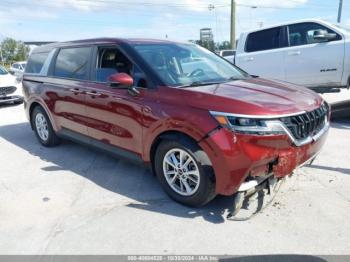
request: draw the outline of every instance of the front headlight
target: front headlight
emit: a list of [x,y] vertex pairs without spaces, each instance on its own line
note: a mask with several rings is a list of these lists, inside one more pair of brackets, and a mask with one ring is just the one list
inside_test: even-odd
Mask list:
[[230,114],[221,112],[216,112],[210,111],[211,115],[217,120],[220,125],[236,132],[245,134],[266,135],[278,135],[285,134],[285,131],[281,125],[280,120],[275,120],[259,118],[236,116],[234,114]]

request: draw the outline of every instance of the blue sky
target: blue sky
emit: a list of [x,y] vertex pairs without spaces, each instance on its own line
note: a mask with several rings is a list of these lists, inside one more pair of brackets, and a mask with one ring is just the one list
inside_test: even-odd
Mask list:
[[[167,38],[182,41],[199,38],[199,29],[203,27],[212,27],[216,41],[229,40],[230,0],[179,0],[175,1],[163,0],[28,0],[1,0],[0,17],[0,37],[8,36],[22,41],[60,41],[104,36],[111,37],[128,37]],[[237,0],[237,34],[250,29],[277,23],[305,18],[321,18],[332,22],[336,21],[339,0]],[[343,24],[350,25],[350,0],[344,0],[343,16],[342,20]],[[209,4],[216,7],[212,10],[208,9]]]

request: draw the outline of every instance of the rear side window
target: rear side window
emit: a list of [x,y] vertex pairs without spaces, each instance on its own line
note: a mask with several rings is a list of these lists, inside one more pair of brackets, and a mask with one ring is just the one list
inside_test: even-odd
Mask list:
[[40,73],[47,58],[49,54],[49,52],[42,52],[40,53],[34,53],[30,56],[28,61],[27,64],[25,72],[27,73],[36,74],[40,74]]
[[76,79],[84,80],[88,78],[89,64],[92,47],[78,47],[76,48],[69,48],[61,49],[59,52],[55,62],[54,71],[53,75],[57,77]]
[[275,28],[274,28],[252,33],[248,35],[245,50],[247,52],[251,52],[267,50],[279,48],[284,47],[283,34],[283,28],[281,27],[277,27]]

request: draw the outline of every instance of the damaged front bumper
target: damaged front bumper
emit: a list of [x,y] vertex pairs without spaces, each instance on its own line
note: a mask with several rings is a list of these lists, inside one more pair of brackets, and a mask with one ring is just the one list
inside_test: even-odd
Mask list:
[[312,137],[310,141],[299,146],[295,145],[287,134],[283,135],[263,136],[239,134],[223,128],[219,129],[199,144],[207,153],[212,163],[216,176],[216,190],[217,194],[228,195],[232,195],[238,192],[242,192],[252,187],[259,185],[263,178],[272,174],[274,178],[282,178],[290,174],[298,167],[312,160],[321,150],[325,142],[329,128],[328,122],[317,134]]
[[[229,210],[227,217],[228,220],[239,221],[243,221],[249,219],[261,211],[271,203],[279,190],[284,180],[275,177],[271,174],[262,180],[257,184],[255,186],[243,191],[239,191],[235,194],[233,204]],[[250,183],[252,187],[253,183]]]

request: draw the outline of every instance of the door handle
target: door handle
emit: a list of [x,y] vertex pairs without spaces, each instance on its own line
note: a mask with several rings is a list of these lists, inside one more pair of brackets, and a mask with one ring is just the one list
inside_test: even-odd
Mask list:
[[249,58],[245,58],[244,60],[250,62],[248,61],[253,61],[254,59],[254,57],[247,57]]
[[148,106],[146,106],[142,108],[142,111],[145,113],[151,113],[152,111],[152,109]]
[[96,91],[89,91],[91,92],[87,91],[86,94],[89,95],[90,95],[94,97],[98,97],[102,95],[101,93],[97,93]]
[[84,93],[84,91],[82,91],[78,88],[72,88],[70,89],[69,90],[69,91],[74,93],[75,95]]
[[292,51],[288,53],[288,55],[295,56],[302,54],[301,53],[301,51]]

